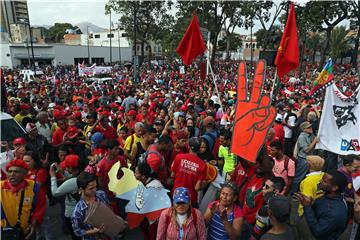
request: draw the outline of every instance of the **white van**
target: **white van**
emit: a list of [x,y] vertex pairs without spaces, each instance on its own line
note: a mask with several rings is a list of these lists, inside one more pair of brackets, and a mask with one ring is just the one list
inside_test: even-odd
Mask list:
[[0,120],[1,130],[0,134],[1,142],[0,163],[0,167],[5,173],[5,168],[7,164],[10,160],[7,156],[9,155],[9,151],[8,151],[3,147],[3,143],[7,142],[8,149],[13,149],[13,148],[12,144],[13,140],[19,137],[23,137],[27,133],[26,132],[22,126],[10,115],[9,114],[4,112],[0,112]]

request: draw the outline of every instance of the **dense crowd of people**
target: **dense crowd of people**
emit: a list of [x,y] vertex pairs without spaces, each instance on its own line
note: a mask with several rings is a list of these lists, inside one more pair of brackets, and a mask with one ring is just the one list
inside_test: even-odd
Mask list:
[[[303,63],[302,72],[296,71],[273,89],[274,67],[267,67],[263,94],[274,93],[272,101],[277,111],[275,120],[257,157],[255,165],[233,154],[229,146],[238,137],[232,134],[237,100],[237,61],[217,61],[213,67],[216,80],[216,86],[211,76],[206,76],[204,65],[195,63],[182,72],[177,62],[160,65],[143,64],[138,70],[138,77],[134,79],[132,66],[112,68],[112,81],[105,83],[90,82],[86,77],[78,75],[76,66],[43,67],[44,75],[34,79],[25,79],[20,73],[20,68],[2,69],[2,111],[11,115],[25,130],[26,134],[1,143],[2,161],[1,177],[2,235],[5,239],[56,239],[52,232],[53,226],[46,219],[49,208],[55,204],[60,204],[63,229],[73,239],[112,239],[103,233],[108,222],[100,226],[94,226],[85,221],[86,212],[92,202],[100,202],[110,207],[114,213],[126,220],[125,202],[117,198],[109,188],[109,171],[116,163],[133,171],[135,178],[148,188],[167,188],[172,201],[172,206],[164,210],[156,221],[144,220],[139,227],[146,239],[360,239],[360,229],[356,226],[360,219],[360,156],[354,155],[340,156],[332,152],[316,149],[323,95],[309,96],[313,81],[317,75],[317,65]],[[358,72],[347,65],[334,65],[335,81],[341,91],[347,96],[352,94],[359,82]],[[1,129],[4,135],[12,136],[12,129]],[[248,63],[248,76],[252,77],[254,70]],[[125,230],[115,238],[127,238]],[[158,201],[152,195],[151,201]]]

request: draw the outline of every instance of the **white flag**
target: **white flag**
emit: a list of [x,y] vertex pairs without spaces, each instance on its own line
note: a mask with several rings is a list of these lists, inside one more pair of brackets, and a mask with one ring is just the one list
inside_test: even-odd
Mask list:
[[360,140],[360,93],[359,87],[351,97],[347,97],[341,93],[334,83],[331,86],[327,87],[323,109],[320,123],[319,132],[320,142],[316,145],[316,149],[322,149],[342,155],[356,154],[360,154],[360,148],[359,144]]

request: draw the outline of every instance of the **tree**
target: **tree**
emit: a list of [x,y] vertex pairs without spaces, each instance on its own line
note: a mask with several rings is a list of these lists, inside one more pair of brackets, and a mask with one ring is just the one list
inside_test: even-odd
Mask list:
[[[273,30],[274,26],[276,20],[279,16],[285,9],[287,5],[286,1],[276,3],[271,1],[244,1],[241,6],[242,10],[242,14],[244,17],[246,22],[244,26],[246,29],[250,28],[254,25],[254,21],[258,20],[262,26],[262,30],[258,34],[261,38],[263,50],[265,51],[268,46],[272,46],[272,42],[274,41],[273,37],[276,30]],[[274,12],[269,10],[274,9]]]
[[[228,58],[228,53],[230,56],[230,51],[235,51],[240,47],[242,46],[242,41],[240,35],[235,33],[231,33],[231,34],[225,36],[225,38],[219,41],[218,42],[218,50],[221,51],[226,51],[227,56]],[[228,43],[231,42],[231,43],[229,46]]]
[[55,23],[54,26],[51,27],[46,31],[44,33],[47,39],[52,42],[60,42],[63,38],[64,34],[65,34],[67,29],[70,29],[77,30],[78,35],[79,34],[81,34],[81,30],[76,26],[71,25],[73,24],[67,23]]
[[274,25],[272,29],[268,30],[263,29],[259,29],[254,35],[256,36],[257,44],[260,46],[264,49],[268,49],[272,50],[277,49],[280,43],[282,35],[282,33],[281,29],[279,25]]
[[316,29],[320,31],[325,31],[326,35],[324,47],[322,48],[321,55],[321,59],[320,63],[319,68],[322,68],[325,62],[326,55],[329,49],[331,36],[331,31],[342,21],[348,18],[349,7],[349,3],[345,1],[310,1],[306,3],[304,11],[306,11],[305,15],[311,23],[312,22]]
[[[135,43],[135,37],[134,32],[136,35],[136,43],[139,39],[141,46],[141,53],[140,64],[143,61],[145,53],[145,47],[147,47],[149,51],[148,61],[150,61],[152,55],[152,51],[150,41],[161,40],[162,32],[166,32],[169,28],[168,27],[171,23],[171,17],[168,13],[172,3],[171,1],[131,1],[109,0],[105,7],[106,14],[113,10],[121,15],[119,21],[129,35],[129,39],[134,43]],[[134,48],[137,45],[133,44]]]
[[330,44],[330,54],[333,58],[335,63],[340,56],[342,58],[350,49],[350,47],[348,41],[347,35],[349,32],[344,26],[340,26],[333,29],[331,33]]
[[316,52],[321,51],[322,47],[324,43],[324,36],[316,32],[310,32],[312,33],[308,33],[308,36],[305,47],[310,50],[310,51],[312,54],[312,63],[315,63]]
[[351,8],[350,19],[350,28],[353,30],[357,31],[357,33],[355,37],[353,39],[354,44],[354,48],[352,56],[352,67],[355,68],[357,67],[357,61],[359,45],[360,37],[360,0],[351,0],[350,3]]

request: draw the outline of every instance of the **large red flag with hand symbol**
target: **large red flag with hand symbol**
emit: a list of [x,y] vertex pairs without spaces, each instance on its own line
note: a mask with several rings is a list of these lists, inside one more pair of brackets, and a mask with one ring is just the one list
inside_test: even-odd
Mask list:
[[194,15],[192,20],[183,37],[181,41],[176,50],[177,52],[181,57],[185,65],[190,65],[193,60],[199,55],[205,52],[206,48],[202,36],[196,15]]
[[270,98],[266,95],[261,94],[263,85],[265,81],[265,73],[266,65],[264,60],[260,60],[257,65],[251,91],[251,93],[248,88],[248,81],[246,71],[246,66],[245,62],[240,62],[238,70],[237,104],[236,108],[235,119],[231,148],[232,153],[249,161],[255,163],[257,156],[261,149],[265,141],[265,138],[275,118],[276,112],[275,108],[271,104]]
[[294,8],[294,4],[291,2],[289,14],[285,27],[285,28],[278,50],[275,61],[275,64],[277,68],[277,75],[282,79],[284,75],[291,71],[299,66],[299,55],[298,36],[297,31],[296,18]]

